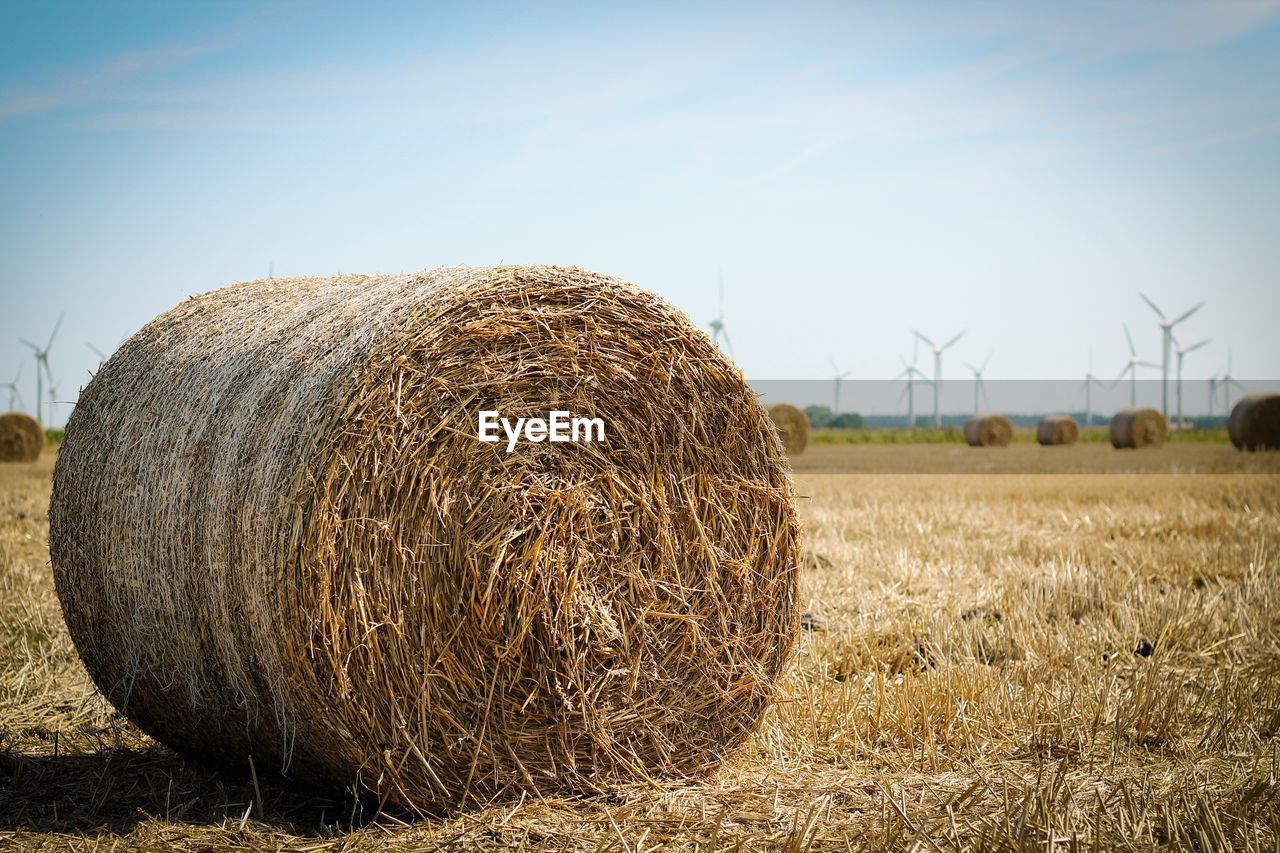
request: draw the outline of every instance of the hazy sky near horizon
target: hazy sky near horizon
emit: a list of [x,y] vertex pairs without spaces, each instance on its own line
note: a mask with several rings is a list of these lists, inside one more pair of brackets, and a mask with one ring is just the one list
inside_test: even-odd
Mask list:
[[1215,339],[1186,360],[1188,377],[1223,372],[1230,344],[1239,377],[1277,378],[1280,351],[1280,2],[1157,3],[661,4],[182,3],[4,4],[0,15],[0,383],[24,360],[23,396],[34,398],[33,368],[18,336],[44,341],[61,310],[67,316],[50,360],[68,401],[98,361],[84,342],[106,349],[188,295],[239,280],[278,275],[405,271],[449,265],[530,262],[573,264],[619,275],[665,296],[703,326],[715,314],[717,270],[724,270],[727,321],[739,363],[750,378],[826,378],[830,356],[857,378],[889,378],[912,351],[911,326],[939,340],[970,330],[946,357],[949,378],[993,351],[988,377],[1065,379],[1083,376],[1091,349],[1096,373],[1114,377],[1128,356],[1121,324],[1128,321],[1142,356],[1159,361],[1159,335],[1139,288],[1172,314],[1208,302],[1185,326],[1185,340]]

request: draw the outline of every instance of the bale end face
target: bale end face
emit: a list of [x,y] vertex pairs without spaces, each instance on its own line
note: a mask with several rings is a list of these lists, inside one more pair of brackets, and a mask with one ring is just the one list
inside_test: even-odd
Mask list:
[[808,419],[804,412],[792,404],[780,403],[772,406],[768,409],[769,416],[777,430],[782,444],[788,455],[793,456],[804,451],[810,436],[810,428]]
[[1047,446],[1058,446],[1074,444],[1078,440],[1079,432],[1078,423],[1068,415],[1047,415],[1040,423],[1037,429],[1037,440],[1040,445]]
[[39,423],[33,418],[23,412],[10,412],[0,416],[0,462],[31,462],[38,458],[45,444],[45,438]]
[[1007,417],[997,414],[985,414],[972,416],[965,423],[963,432],[965,440],[969,446],[978,447],[1005,447],[1011,443],[1013,435],[1013,424]]
[[1162,415],[1154,409],[1136,408],[1119,410],[1111,419],[1109,428],[1111,444],[1118,449],[1160,448],[1165,442],[1167,433],[1167,425]]
[[1230,440],[1237,449],[1251,451],[1280,450],[1280,394],[1247,395],[1234,406],[1227,424]]

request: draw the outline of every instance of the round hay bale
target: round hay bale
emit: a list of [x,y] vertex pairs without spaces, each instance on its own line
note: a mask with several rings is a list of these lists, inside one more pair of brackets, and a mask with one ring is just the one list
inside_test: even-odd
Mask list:
[[972,416],[965,423],[963,431],[965,440],[968,445],[976,447],[1003,447],[1009,445],[1013,436],[1013,425],[1007,417],[997,414],[985,414]]
[[1079,429],[1077,422],[1068,415],[1046,415],[1037,427],[1037,440],[1039,444],[1047,446],[1075,444],[1078,439]]
[[796,455],[804,451],[809,439],[810,429],[807,416],[802,410],[790,404],[780,403],[769,407],[768,413],[779,434],[780,439],[788,455]]
[[1233,408],[1227,424],[1230,440],[1238,450],[1280,450],[1280,394],[1271,393],[1245,396]]
[[[215,762],[269,766],[313,785],[348,786],[418,811],[478,803],[519,790],[600,791],[631,780],[705,775],[757,728],[797,636],[798,526],[789,469],[765,411],[738,370],[703,332],[659,298],[612,277],[557,267],[503,267],[386,276],[264,280],[205,293],[161,315],[126,343],[87,385],[70,419],[55,471],[50,538],[56,585],[71,636],[96,684],[113,704],[148,733],[184,753]],[[574,443],[479,441],[479,413],[487,409],[512,420],[563,411],[604,421],[604,441]]]
[[1164,444],[1167,432],[1167,426],[1162,414],[1152,409],[1135,408],[1119,410],[1110,421],[1110,439],[1113,446],[1119,449],[1133,448],[1160,447]]
[[30,462],[38,458],[45,444],[44,434],[38,422],[27,414],[20,412],[10,412],[0,415],[0,462]]

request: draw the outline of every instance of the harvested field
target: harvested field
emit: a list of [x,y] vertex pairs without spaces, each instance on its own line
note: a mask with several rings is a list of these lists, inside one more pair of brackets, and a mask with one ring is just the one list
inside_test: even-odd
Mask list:
[[[1047,460],[1034,476],[985,476],[952,460],[975,455],[965,446],[813,447],[795,462],[806,545],[801,574],[801,606],[821,614],[827,630],[807,633],[762,729],[709,783],[622,787],[602,796],[503,800],[429,821],[377,812],[377,802],[322,798],[268,776],[221,776],[184,761],[118,716],[97,697],[63,626],[48,564],[46,518],[53,458],[0,468],[0,846],[65,847],[396,849],[542,846],[559,849],[820,849],[977,846],[1147,848],[1157,845],[1275,849],[1280,830],[1280,454],[1240,454],[1225,445],[1175,445],[1137,455],[1085,443],[1064,449],[1015,444],[997,456],[1029,469],[1036,450]],[[1203,476],[1135,475],[1134,470],[1205,471]]]

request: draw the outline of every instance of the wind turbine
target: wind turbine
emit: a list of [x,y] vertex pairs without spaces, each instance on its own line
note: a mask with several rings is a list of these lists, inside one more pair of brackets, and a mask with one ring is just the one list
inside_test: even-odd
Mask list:
[[1206,303],[1202,301],[1173,320],[1167,320],[1162,311],[1144,294],[1139,291],[1139,296],[1153,309],[1160,319],[1159,326],[1162,332],[1162,414],[1168,421],[1168,387],[1170,354],[1173,341],[1173,327],[1187,319],[1202,307]]
[[934,355],[934,375],[933,386],[935,427],[941,427],[940,403],[940,385],[942,377],[942,353],[956,342],[966,333],[967,329],[960,332],[940,347],[918,331],[913,329],[913,334],[932,348]]
[[43,349],[24,339],[19,341],[32,350],[37,364],[37,421],[43,424],[41,417],[41,412],[43,393],[43,381],[45,377],[49,376],[48,357],[50,349],[63,320],[64,314],[60,314],[48,341]]
[[974,376],[974,414],[978,415],[980,406],[979,401],[980,392],[983,398],[986,398],[983,376],[983,372],[986,368],[991,358],[993,353],[989,352],[981,367],[977,367],[967,362],[965,364],[972,372]]
[[1232,375],[1232,351],[1229,346],[1228,355],[1228,364],[1227,369],[1223,376],[1219,379],[1219,383],[1223,389],[1224,397],[1224,415],[1229,417],[1231,413],[1230,398],[1232,385],[1244,393],[1246,390]]
[[1177,421],[1179,430],[1183,427],[1182,386],[1182,368],[1185,355],[1203,347],[1210,343],[1212,339],[1205,339],[1188,346],[1183,346],[1174,337],[1174,342],[1176,346],[1175,352],[1177,357],[1175,387],[1176,387]]
[[[22,405],[22,397],[18,387],[19,382],[23,371],[24,364],[20,362],[18,370],[13,381],[0,386],[9,391],[9,402],[8,406],[10,411],[17,411],[17,406]],[[18,402],[15,406],[15,398]]]
[[54,429],[56,420],[54,406],[62,401],[58,400],[57,384],[61,384],[60,381],[55,381],[51,376],[49,377],[48,402],[47,412],[49,419],[49,427]]
[[1125,335],[1131,354],[1124,368],[1115,381],[1117,383],[1128,374],[1130,378],[1131,398],[1130,407],[1136,406],[1136,380],[1137,366],[1156,368],[1160,366],[1151,362],[1143,360],[1138,356],[1128,326],[1124,324]]
[[718,290],[719,296],[718,316],[709,322],[709,327],[712,332],[713,342],[719,343],[721,337],[723,337],[725,345],[732,359],[734,355],[732,346],[725,323],[724,308],[724,285],[722,272],[719,276]]
[[900,360],[904,366],[904,370],[894,378],[899,379],[905,378],[905,388],[899,400],[905,395],[908,401],[908,411],[907,415],[909,428],[913,429],[917,426],[914,408],[914,385],[917,380],[928,383],[927,376],[917,369],[915,359],[909,365],[905,358],[900,356]]
[[99,357],[99,366],[101,366],[108,358],[107,354],[92,344],[86,341],[85,346],[90,349],[93,353]]
[[1085,427],[1092,425],[1092,413],[1091,391],[1094,384],[1105,389],[1113,388],[1115,383],[1108,385],[1092,373],[1093,365],[1093,355],[1092,348],[1089,349],[1089,368],[1085,375],[1085,381],[1083,387],[1086,399],[1086,410]]
[[834,384],[833,395],[833,416],[839,414],[839,407],[840,385],[841,381],[848,377],[851,371],[847,371],[841,372],[833,359],[829,357],[829,362],[833,370],[833,380]]

